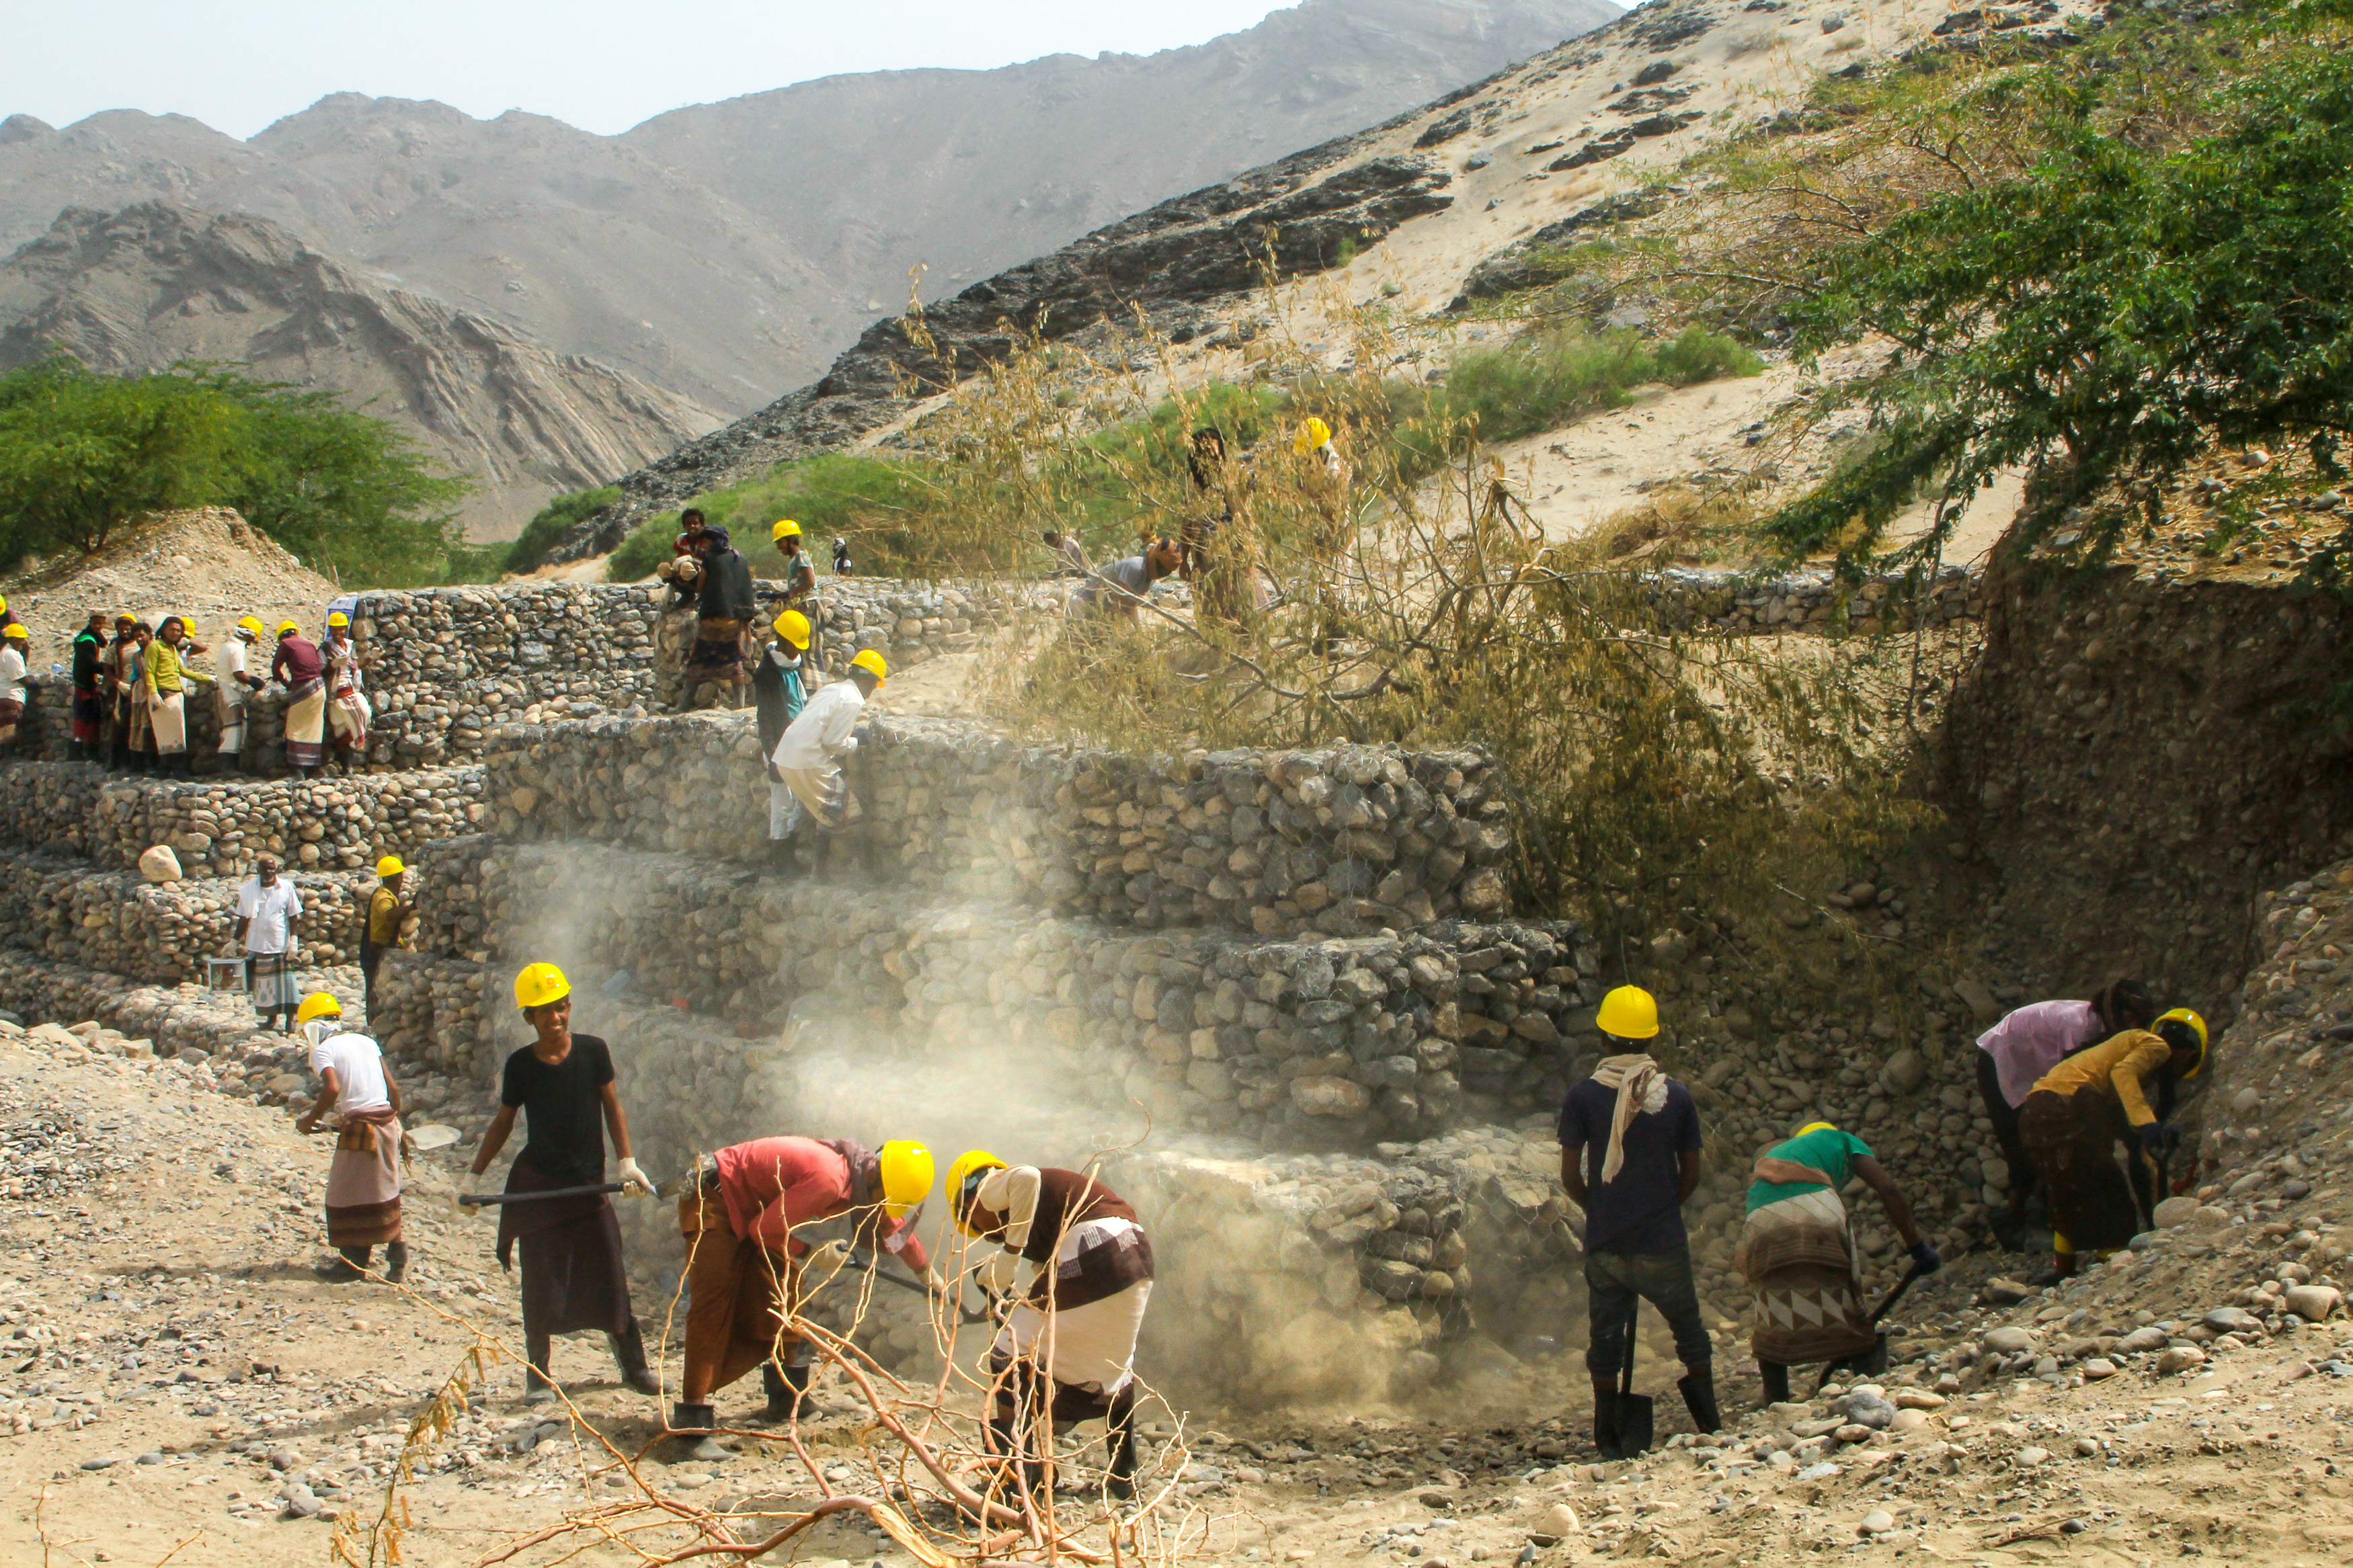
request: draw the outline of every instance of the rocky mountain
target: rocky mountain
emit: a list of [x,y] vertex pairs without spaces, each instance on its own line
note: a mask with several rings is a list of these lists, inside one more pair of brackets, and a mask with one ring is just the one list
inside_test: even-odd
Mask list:
[[0,366],[16,366],[62,348],[101,369],[153,370],[183,359],[247,363],[260,377],[345,392],[392,415],[451,470],[472,475],[480,485],[464,515],[476,538],[509,537],[550,493],[584,488],[666,452],[718,421],[712,413],[592,359],[557,352],[509,321],[457,308],[347,267],[271,221],[248,215],[210,215],[153,200],[111,214],[71,208],[0,266]]
[[502,321],[568,354],[588,355],[702,405],[739,414],[817,374],[867,324],[904,303],[909,268],[923,265],[932,299],[1161,199],[1394,113],[1615,16],[1609,0],[1307,0],[1240,33],[1148,57],[1057,57],[991,71],[914,71],[839,77],[664,115],[617,138],[517,110],[481,121],[442,104],[336,94],[241,142],[186,118],[110,110],[58,131],[21,114],[0,122],[0,248],[39,237],[67,206],[112,210],[152,200],[270,219],[312,248],[485,321]]
[[[1005,321],[1057,339],[1118,336],[1139,311],[1175,345],[1177,375],[1233,382],[1249,374],[1240,348],[1264,307],[1261,282],[1330,275],[1284,296],[1291,336],[1345,353],[1345,330],[1318,331],[1326,291],[1345,302],[1384,304],[1442,344],[1458,309],[1525,281],[1546,248],[1606,233],[1656,206],[1648,186],[1688,153],[1784,112],[1809,82],[1978,29],[2054,38],[2085,24],[2085,0],[2016,11],[1929,15],[1900,0],[1651,0],[1612,22],[1363,130],[1150,207],[929,306],[924,323],[937,360],[895,319],[875,322],[818,381],[622,479],[623,500],[584,522],[555,552],[565,560],[609,550],[641,518],[774,464],[863,439],[881,439],[910,410],[906,383],[944,383],[1006,353]],[[1641,469],[1613,449],[1586,455],[1562,445],[1546,453],[1516,452],[1544,467],[1545,488],[1577,508],[1609,507]],[[1685,461],[1709,443],[1738,447],[1756,394],[1722,403],[1715,388],[1697,394]],[[1793,377],[1759,381],[1786,395]]]

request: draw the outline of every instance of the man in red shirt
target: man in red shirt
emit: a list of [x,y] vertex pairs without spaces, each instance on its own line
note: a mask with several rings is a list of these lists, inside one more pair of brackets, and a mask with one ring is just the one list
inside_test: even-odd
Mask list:
[[794,1419],[808,1381],[809,1359],[804,1340],[791,1326],[801,1295],[800,1274],[811,1245],[798,1231],[830,1219],[850,1219],[855,1244],[894,1254],[920,1275],[928,1271],[929,1259],[914,1231],[915,1213],[934,1181],[934,1158],[923,1144],[897,1140],[872,1152],[852,1141],[786,1136],[757,1140],[719,1150],[697,1184],[680,1197],[680,1224],[688,1246],[689,1310],[681,1396],[671,1414],[670,1430],[696,1441],[690,1457],[706,1459],[730,1457],[709,1439],[717,1421],[709,1396],[758,1365],[767,1397],[766,1421]]

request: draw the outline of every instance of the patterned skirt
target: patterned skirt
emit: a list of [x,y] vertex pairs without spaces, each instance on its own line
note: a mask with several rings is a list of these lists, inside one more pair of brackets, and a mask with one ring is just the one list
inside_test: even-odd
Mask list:
[[1752,1348],[1760,1363],[1803,1365],[1867,1353],[1876,1346],[1876,1331],[1863,1305],[1858,1263],[1844,1206],[1836,1190],[1825,1187],[1792,1195],[1761,1206],[1748,1215],[1735,1261],[1756,1293]]

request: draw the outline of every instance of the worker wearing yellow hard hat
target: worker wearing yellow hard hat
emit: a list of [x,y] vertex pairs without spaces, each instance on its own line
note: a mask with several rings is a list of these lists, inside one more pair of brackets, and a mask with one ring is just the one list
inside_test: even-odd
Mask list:
[[284,688],[287,702],[284,713],[284,745],[287,766],[295,778],[308,778],[326,762],[330,707],[335,695],[331,687],[329,661],[325,651],[302,636],[296,621],[285,620],[276,627],[277,647],[269,667],[269,677]]
[[[1747,1218],[1736,1256],[1756,1295],[1751,1342],[1768,1402],[1789,1398],[1791,1366],[1823,1363],[1867,1373],[1883,1369],[1884,1352],[1850,1261],[1858,1256],[1841,1190],[1855,1177],[1874,1192],[1912,1258],[1915,1276],[1940,1268],[1942,1256],[1922,1235],[1905,1199],[1868,1143],[1825,1120],[1812,1119],[1757,1161],[1746,1199]],[[1842,1259],[1825,1268],[1824,1258]]]
[[[772,622],[776,639],[764,647],[753,673],[756,731],[763,759],[771,758],[794,720],[802,712],[808,700],[810,675],[808,653],[813,629],[807,616],[797,609],[785,609]],[[780,869],[791,868],[790,831],[795,797],[772,762],[765,763],[769,793],[768,833],[771,862]]]
[[1329,426],[1322,418],[1311,416],[1302,424],[1294,438],[1294,451],[1302,456],[1313,453],[1328,445],[1332,437]]
[[[805,824],[813,823],[822,844],[831,846],[840,834],[862,821],[862,808],[849,785],[844,764],[859,744],[855,731],[868,700],[888,676],[887,663],[880,651],[870,647],[854,656],[846,679],[830,681],[810,697],[769,751],[768,762],[772,790],[771,836],[773,861],[781,871],[798,868],[791,846]],[[868,849],[860,835],[860,853]]]
[[[536,961],[516,973],[512,992],[534,1037],[508,1056],[501,1071],[499,1106],[470,1165],[475,1176],[483,1175],[506,1144],[520,1116],[527,1127],[527,1142],[508,1170],[504,1194],[553,1195],[502,1205],[498,1253],[502,1265],[519,1249],[527,1405],[554,1398],[550,1374],[554,1336],[583,1331],[603,1331],[625,1384],[642,1394],[659,1394],[630,1300],[618,1225],[607,1194],[616,1183],[623,1193],[651,1196],[655,1185],[637,1163],[610,1049],[602,1037],[573,1031],[572,986],[561,967]],[[611,1183],[606,1175],[606,1131],[610,1131],[617,1164]]]
[[1694,1097],[1649,1054],[1649,1044],[1662,1033],[1657,1001],[1646,989],[1622,984],[1603,996],[1592,1025],[1604,1037],[1606,1051],[1590,1076],[1570,1087],[1558,1117],[1562,1182],[1569,1198],[1585,1210],[1589,1337],[1587,1363],[1595,1393],[1594,1441],[1606,1459],[1625,1457],[1645,1439],[1620,1424],[1620,1370],[1630,1363],[1630,1328],[1640,1300],[1650,1300],[1672,1327],[1686,1373],[1681,1386],[1697,1428],[1709,1433],[1722,1425],[1713,1384],[1710,1340],[1700,1312],[1681,1206],[1696,1186],[1702,1132]]
[[976,1266],[985,1288],[1014,1300],[987,1358],[992,1388],[988,1420],[993,1452],[1020,1460],[1025,1484],[1037,1491],[1047,1454],[1037,1429],[1035,1414],[1051,1406],[1056,1429],[1094,1417],[1106,1420],[1112,1489],[1115,1496],[1131,1496],[1134,1471],[1135,1346],[1153,1286],[1155,1255],[1136,1211],[1093,1171],[1009,1164],[987,1150],[971,1150],[951,1164],[945,1190],[953,1221],[962,1234],[994,1249]]
[[408,868],[396,854],[385,854],[375,865],[379,884],[370,898],[363,926],[360,955],[369,1018],[377,1018],[377,978],[385,952],[404,947],[403,930],[414,909],[404,897]]
[[786,1327],[780,1342],[771,1337],[804,1291],[803,1272],[814,1268],[821,1279],[847,1267],[891,1269],[890,1258],[919,1277],[929,1277],[930,1259],[917,1234],[921,1205],[936,1175],[931,1151],[919,1142],[895,1139],[873,1152],[852,1141],[779,1135],[722,1148],[681,1197],[680,1216],[689,1253],[687,1281],[691,1303],[685,1327],[684,1365],[669,1426],[698,1458],[717,1420],[710,1396],[758,1366],[767,1399],[764,1420],[793,1420],[807,1387],[810,1356],[806,1343]]
[[249,614],[240,618],[220,649],[215,699],[219,727],[216,752],[223,772],[239,767],[248,739],[250,695],[267,684],[251,668],[251,649],[267,634],[261,620]]
[[[2062,1277],[2074,1273],[2084,1252],[2104,1256],[2127,1246],[2134,1236],[2153,1225],[2153,1210],[2165,1196],[2169,1157],[2179,1143],[2179,1131],[2170,1122],[2177,1086],[2203,1070],[2210,1041],[2206,1021],[2191,1009],[2178,1007],[2158,1015],[2146,1028],[2128,1028],[2065,1058],[2042,1076],[2019,1108],[2019,1137],[2044,1194],[2052,1226],[2057,1270]],[[2138,1144],[2129,1170],[2119,1166],[2111,1152],[2118,1141]]]
[[0,752],[13,752],[19,722],[36,684],[29,672],[26,656],[30,637],[26,627],[11,618],[0,624]]
[[[817,597],[817,571],[799,523],[786,518],[773,524],[772,538],[783,560],[783,583],[782,609],[802,615],[814,629],[824,626],[825,611]],[[821,672],[827,668],[823,649],[810,641],[802,642],[809,669]]]
[[297,1011],[297,1023],[307,1045],[309,1067],[322,1083],[316,1103],[297,1121],[296,1131],[308,1135],[332,1110],[338,1123],[324,1198],[328,1241],[340,1256],[318,1273],[329,1282],[349,1283],[371,1277],[372,1249],[380,1244],[386,1247],[382,1279],[396,1284],[404,1277],[408,1255],[402,1234],[401,1176],[403,1145],[401,1091],[376,1041],[346,1024],[338,997],[322,991],[304,997]]

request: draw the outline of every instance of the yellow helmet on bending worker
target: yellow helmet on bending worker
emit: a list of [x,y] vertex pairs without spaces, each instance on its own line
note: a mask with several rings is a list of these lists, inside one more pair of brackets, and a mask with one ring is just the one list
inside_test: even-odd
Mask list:
[[899,1219],[924,1200],[931,1189],[935,1173],[934,1158],[925,1144],[909,1140],[895,1140],[886,1142],[880,1151],[880,1174],[883,1195],[882,1207],[890,1218]]
[[851,659],[851,667],[856,669],[864,669],[872,675],[878,687],[886,682],[888,672],[887,661],[878,649],[869,648],[861,651]]
[[959,1156],[951,1165],[943,1189],[948,1203],[951,1216],[959,1230],[968,1237],[976,1237],[981,1234],[967,1224],[972,1205],[967,1200],[966,1189],[976,1176],[984,1175],[988,1171],[1007,1168],[1006,1161],[987,1151],[975,1148]]
[[780,614],[773,623],[773,629],[779,637],[792,647],[805,650],[809,647],[812,629],[807,617],[799,611],[788,609]]

